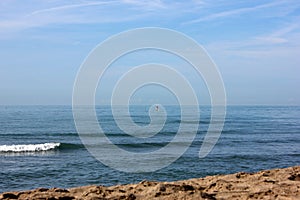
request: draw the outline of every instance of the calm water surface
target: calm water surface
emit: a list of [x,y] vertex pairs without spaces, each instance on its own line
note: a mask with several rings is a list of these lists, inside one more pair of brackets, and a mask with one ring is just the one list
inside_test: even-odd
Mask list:
[[[152,173],[126,173],[117,171],[105,166],[95,159],[85,148],[82,144],[76,131],[70,106],[0,106],[0,192],[16,190],[32,189],[38,187],[61,187],[65,188],[91,184],[112,185],[138,182],[145,179],[163,181],[169,181],[199,177],[217,174],[226,174],[241,171],[255,171],[272,168],[277,168],[300,165],[300,107],[294,106],[228,106],[227,111],[226,121],[221,137],[211,153],[204,159],[198,159],[198,152],[209,123],[210,107],[200,107],[201,113],[201,120],[196,138],[190,147],[181,158],[167,167]],[[98,120],[102,125],[107,136],[120,147],[129,151],[138,152],[154,151],[166,145],[175,135],[180,123],[194,123],[193,120],[180,122],[180,109],[175,106],[165,106],[168,113],[167,122],[163,130],[151,139],[146,141],[133,139],[129,136],[124,134],[116,125],[110,111],[109,107],[97,107]],[[134,121],[141,125],[146,125],[150,122],[147,106],[136,106],[131,108],[131,114]],[[36,144],[43,144],[41,147]]]

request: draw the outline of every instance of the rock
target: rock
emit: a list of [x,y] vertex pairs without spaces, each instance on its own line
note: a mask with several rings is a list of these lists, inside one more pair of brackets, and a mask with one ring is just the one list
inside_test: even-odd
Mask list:
[[165,192],[166,190],[166,188],[164,184],[159,184],[158,187],[159,192]]
[[215,194],[211,194],[203,192],[200,193],[200,194],[202,198],[210,200],[216,200],[215,196],[217,195]]
[[65,193],[69,193],[69,191],[65,189],[57,188],[56,189],[55,187],[54,192]]
[[264,182],[269,183],[273,183],[273,184],[277,181],[271,180],[264,180]]
[[138,200],[147,199],[159,199],[163,200],[176,199],[206,199],[208,200],[223,199],[299,199],[300,195],[300,166],[290,167],[291,168],[269,170],[253,173],[240,172],[235,174],[211,176],[203,178],[194,179],[171,182],[163,182],[143,181],[137,184],[121,185],[108,187],[102,186],[85,186],[67,189],[55,188],[50,189],[44,188],[39,188],[34,190],[18,192],[7,192],[0,194],[0,200],[15,199],[34,199],[57,200],[78,200],[85,199],[89,200],[110,199]]
[[5,193],[3,194],[2,195],[3,199],[18,199],[18,195],[17,195],[13,193]]
[[39,188],[35,191],[41,192],[45,192],[49,190],[48,188]]
[[189,191],[194,190],[194,187],[191,185],[183,185],[184,192],[185,191]]
[[61,196],[63,197],[59,197],[58,200],[72,200],[76,198],[72,196]]
[[295,174],[291,175],[288,179],[294,181],[300,181],[300,174]]
[[130,194],[127,198],[127,200],[135,200],[136,198],[137,197],[133,194]]

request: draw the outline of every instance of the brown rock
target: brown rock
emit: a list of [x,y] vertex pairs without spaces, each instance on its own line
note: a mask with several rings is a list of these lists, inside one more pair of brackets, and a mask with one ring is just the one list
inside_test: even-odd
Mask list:
[[189,191],[194,190],[194,187],[191,185],[184,185],[182,186],[184,190],[185,191]]
[[18,199],[18,195],[17,195],[13,193],[4,193],[3,195],[2,193],[2,198],[5,199]]
[[0,194],[0,200],[13,199],[34,199],[57,200],[81,200],[122,199],[126,200],[153,199],[169,200],[170,199],[185,199],[189,200],[204,199],[210,200],[219,199],[286,199],[296,200],[300,198],[300,166],[287,168],[268,170],[255,173],[250,173],[242,172],[234,174],[224,175],[210,176],[202,178],[171,182],[163,182],[143,181],[137,184],[119,185],[109,187],[99,186],[88,186],[66,189],[54,188],[50,189],[44,188],[39,188],[34,190],[18,192],[8,192]]
[[300,174],[295,174],[291,175],[288,179],[294,181],[300,181]]

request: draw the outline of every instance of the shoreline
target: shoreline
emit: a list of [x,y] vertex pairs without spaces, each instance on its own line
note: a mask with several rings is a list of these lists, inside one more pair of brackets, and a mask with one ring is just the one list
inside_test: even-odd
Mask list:
[[46,188],[40,188],[32,190],[15,192],[5,192],[0,195],[0,199],[74,199],[160,199],[244,199],[300,199],[300,166],[296,166],[287,168],[277,169],[265,170],[254,173],[240,172],[233,174],[208,176],[203,178],[199,178],[170,182],[145,181],[135,184],[118,185],[106,187],[94,185],[71,188],[67,189],[55,188],[50,189]]

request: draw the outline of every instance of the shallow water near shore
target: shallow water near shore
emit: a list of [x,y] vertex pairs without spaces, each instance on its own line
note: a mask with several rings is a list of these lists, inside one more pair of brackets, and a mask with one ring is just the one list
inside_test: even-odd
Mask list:
[[[200,106],[200,116],[201,120],[196,138],[190,147],[181,158],[167,167],[153,173],[130,173],[120,172],[105,166],[91,155],[82,144],[76,131],[72,114],[72,108],[68,106],[0,106],[0,192],[31,189],[39,187],[57,187],[68,188],[77,186],[94,184],[109,185],[135,183],[142,180],[171,181],[186,179],[218,174],[227,174],[242,171],[258,171],[264,169],[289,167],[288,166],[300,165],[300,106],[228,106],[226,120],[221,137],[211,153],[203,159],[199,159],[198,153],[209,124],[210,116],[210,106]],[[98,120],[103,126],[107,137],[121,148],[129,151],[138,152],[154,151],[166,145],[175,135],[181,123],[196,123],[192,120],[181,122],[180,117],[180,108],[176,106],[165,106],[168,115],[166,123],[162,131],[149,140],[137,140],[125,134],[116,126],[109,107],[97,107]],[[149,123],[148,106],[133,106],[130,110],[134,121],[138,124],[145,125]]]

